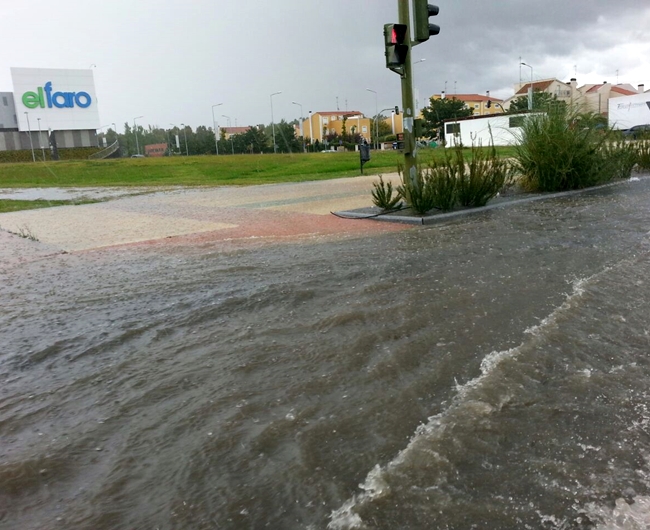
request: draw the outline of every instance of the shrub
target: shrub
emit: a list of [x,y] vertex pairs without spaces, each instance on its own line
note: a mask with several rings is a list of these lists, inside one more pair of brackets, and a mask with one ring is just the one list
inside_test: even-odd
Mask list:
[[457,176],[453,167],[444,162],[432,165],[424,172],[424,185],[430,187],[430,192],[434,207],[443,211],[450,211],[455,207],[458,201],[458,183]]
[[471,151],[471,161],[466,165],[460,148],[455,148],[455,159],[449,163],[455,167],[457,176],[458,198],[461,205],[467,207],[480,207],[485,205],[489,200],[493,198],[506,186],[512,183],[512,172],[510,163],[506,160],[498,157],[493,146],[488,150],[482,149],[472,146]]
[[620,140],[615,142],[611,142],[603,145],[599,152],[600,159],[601,171],[605,180],[620,179],[629,178],[635,165],[638,163],[640,150],[638,146],[631,143]]
[[418,167],[416,171],[415,182],[411,182],[403,171],[401,166],[398,166],[398,172],[402,177],[402,184],[397,188],[400,195],[413,210],[417,215],[422,215],[436,207],[435,198],[432,187],[429,183],[426,172],[424,172]]
[[582,126],[575,113],[560,107],[546,114],[537,114],[528,116],[522,125],[520,143],[516,149],[516,166],[521,173],[526,187],[535,191],[561,191],[589,187],[615,178],[625,171],[619,169],[616,164],[620,162],[628,164],[629,150],[611,146],[613,137],[610,132]]
[[373,203],[384,211],[389,211],[397,208],[401,200],[401,197],[398,191],[393,197],[393,191],[392,183],[390,182],[385,183],[381,175],[380,174],[378,183],[373,183],[373,192],[372,190]]
[[639,169],[644,170],[650,170],[650,141],[646,140],[638,142],[636,146],[636,159]]

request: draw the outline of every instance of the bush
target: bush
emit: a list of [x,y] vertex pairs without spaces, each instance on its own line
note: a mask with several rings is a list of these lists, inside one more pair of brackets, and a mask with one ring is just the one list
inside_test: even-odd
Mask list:
[[418,214],[423,214],[433,209],[449,211],[459,204],[466,207],[482,207],[513,181],[513,168],[507,160],[499,158],[493,146],[488,151],[475,146],[471,147],[471,160],[466,164],[462,146],[457,146],[451,155],[446,152],[443,161],[433,162],[427,169],[418,168],[415,183],[411,183],[402,178],[403,183],[397,190],[411,208]]
[[398,188],[398,193],[414,211],[417,215],[422,215],[436,207],[435,198],[428,174],[424,172],[418,167],[416,173],[415,182],[411,182],[403,171],[401,166],[398,166],[398,172],[402,177],[402,184]]
[[637,143],[636,148],[636,159],[639,169],[644,170],[650,170],[650,141],[644,140]]
[[456,147],[455,160],[449,163],[454,165],[457,173],[458,199],[461,205],[467,207],[480,207],[486,205],[489,200],[493,198],[506,186],[512,183],[512,171],[510,163],[506,160],[498,157],[493,146],[488,150],[481,149],[472,146],[470,163],[465,164],[462,153],[461,148]]
[[401,200],[401,196],[398,191],[394,197],[393,194],[392,182],[385,183],[381,175],[379,177],[379,183],[373,183],[373,192],[372,190],[373,203],[384,211],[389,211],[397,208]]
[[617,144],[611,145],[613,137],[610,132],[581,126],[576,114],[568,110],[560,108],[547,113],[528,116],[522,125],[520,143],[516,149],[516,166],[523,176],[523,184],[529,189],[535,191],[563,191],[593,186],[620,176],[625,171],[618,169],[617,162],[627,164],[628,151]]

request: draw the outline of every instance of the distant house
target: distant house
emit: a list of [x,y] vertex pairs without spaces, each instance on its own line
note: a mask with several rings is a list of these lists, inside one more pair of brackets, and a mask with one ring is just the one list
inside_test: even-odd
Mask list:
[[445,99],[445,98],[458,100],[463,102],[467,108],[471,108],[473,111],[473,116],[482,116],[503,113],[502,102],[500,99],[492,97],[478,94],[458,94],[448,95],[443,92],[440,94],[435,94],[431,97],[434,99]]
[[515,92],[513,96],[505,100],[503,104],[505,110],[508,110],[512,102],[518,98],[527,96],[531,86],[534,92],[544,92],[552,95],[560,101],[564,101],[568,104],[572,103],[572,98],[576,98],[576,88],[569,84],[554,78],[549,79],[544,79],[526,83],[521,83],[515,84],[514,88]]
[[250,126],[246,126],[244,127],[220,127],[219,129],[224,132],[225,138],[226,140],[230,139],[233,135],[246,133],[251,127]]
[[144,152],[145,150],[145,156],[150,157],[164,157],[169,145],[165,143],[160,143],[158,144],[153,144],[145,145]]
[[[644,85],[640,85],[638,90],[628,84],[621,84],[613,85],[607,82],[600,84],[588,84],[578,88],[579,97],[576,99],[576,103],[585,111],[595,112],[603,115],[607,115],[609,110],[609,103],[610,99],[626,96],[636,95],[644,92]],[[572,83],[576,81],[573,78]]]
[[[303,121],[303,133],[305,138],[309,139],[318,140],[321,144],[327,135],[334,134],[342,135],[344,121],[347,134],[351,134],[358,133],[370,143],[373,124],[372,119],[364,117],[362,113],[358,111],[321,111],[310,113],[308,118]],[[297,129],[297,135],[300,135],[300,126]]]
[[540,80],[530,83],[515,84],[515,94],[504,102],[505,109],[509,108],[513,100],[523,96],[527,96],[530,86],[534,90],[548,93],[556,97],[559,101],[563,101],[582,112],[595,112],[607,116],[610,99],[619,97],[635,95],[644,92],[644,84],[639,85],[637,89],[628,84],[621,84],[613,85],[607,82],[599,84],[588,84],[578,87],[577,81],[574,77],[567,83],[553,78]]

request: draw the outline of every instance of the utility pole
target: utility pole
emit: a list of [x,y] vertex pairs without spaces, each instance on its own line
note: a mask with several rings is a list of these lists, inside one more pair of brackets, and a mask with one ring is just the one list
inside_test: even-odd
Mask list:
[[411,27],[409,0],[398,0],[398,24],[384,24],[384,32],[386,67],[392,71],[399,74],[401,79],[403,118],[403,143],[398,142],[398,146],[403,149],[405,162],[404,167],[404,184],[413,188],[419,188],[420,184],[417,169],[417,151],[416,140],[420,123],[416,120],[413,90],[411,51],[412,47],[426,41],[433,35],[437,35],[440,31],[439,26],[429,23],[429,18],[438,15],[439,7],[428,3],[428,0],[413,0],[413,23]]
[[[404,141],[404,154],[405,160],[404,175],[413,187],[419,187],[417,176],[417,153],[415,139],[415,127],[414,104],[412,75],[411,44],[410,31],[406,31],[405,43],[409,49],[403,68],[403,73],[401,79],[403,119]],[[410,27],[410,17],[409,2],[405,1],[399,1],[398,6],[399,6],[398,17],[399,23]]]

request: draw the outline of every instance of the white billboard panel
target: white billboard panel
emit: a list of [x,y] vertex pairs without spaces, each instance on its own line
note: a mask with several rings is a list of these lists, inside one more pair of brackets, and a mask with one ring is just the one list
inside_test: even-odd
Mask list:
[[610,127],[617,129],[627,129],[633,126],[638,125],[650,124],[650,93],[644,93],[640,94],[613,98],[609,99],[609,114],[608,118]]
[[20,131],[27,131],[29,126],[32,131],[39,130],[38,118],[42,130],[76,130],[99,129],[100,123],[92,69],[83,70],[18,68],[11,68],[17,119]]

